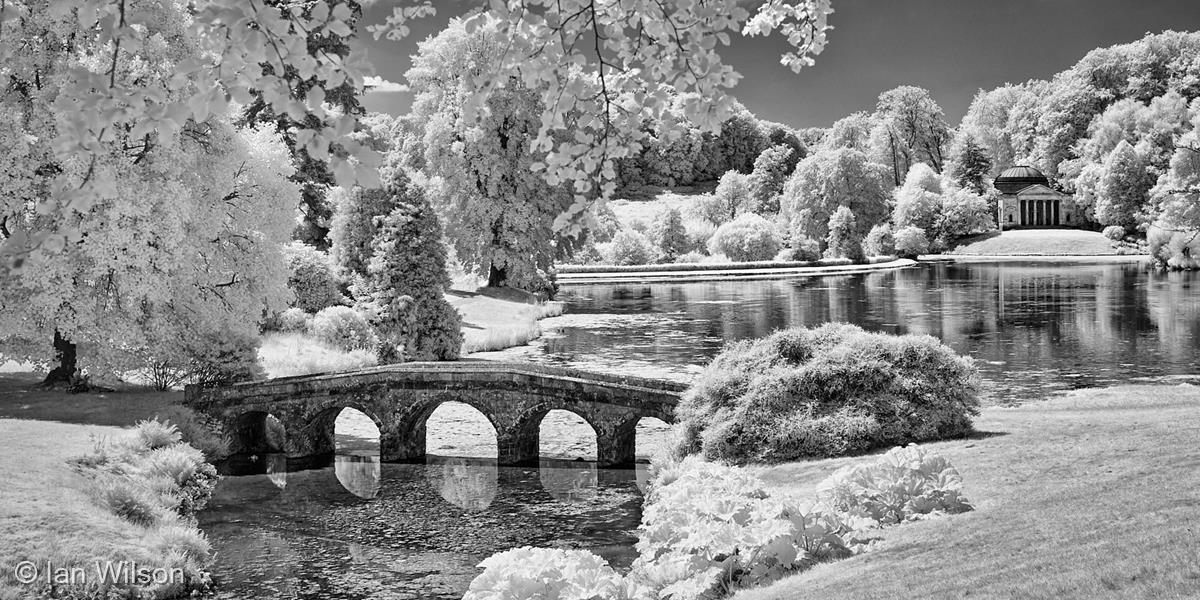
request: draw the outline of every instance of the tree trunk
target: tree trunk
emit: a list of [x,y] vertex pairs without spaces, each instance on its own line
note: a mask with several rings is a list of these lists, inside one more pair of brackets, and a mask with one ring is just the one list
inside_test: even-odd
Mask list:
[[76,356],[76,345],[62,336],[56,328],[54,339],[54,347],[58,366],[49,372],[42,385],[47,386],[52,386],[62,383],[69,384],[77,371]]
[[490,267],[487,285],[489,287],[501,287],[505,285],[507,278],[506,268],[498,268],[493,263]]

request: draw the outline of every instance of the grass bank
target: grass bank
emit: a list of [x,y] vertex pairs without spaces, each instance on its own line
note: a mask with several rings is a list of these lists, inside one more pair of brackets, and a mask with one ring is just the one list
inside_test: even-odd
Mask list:
[[447,297],[463,317],[463,332],[464,336],[463,355],[479,352],[493,351],[526,344],[542,335],[538,320],[563,314],[562,302],[541,302],[525,301],[515,298],[497,298],[484,293],[457,293]]
[[[741,592],[736,600],[761,600],[806,597],[827,599],[1024,598],[1062,599],[1195,598],[1200,592],[1200,421],[1200,387],[1132,386],[1074,392],[1064,396],[1015,408],[986,408],[975,424],[982,433],[972,439],[922,444],[948,457],[964,476],[964,488],[977,510],[949,518],[919,522],[889,529],[877,550],[842,561],[823,565],[767,587]],[[765,470],[764,477],[775,486],[805,496],[827,475],[857,459],[847,458],[781,465]]]
[[1073,229],[1029,229],[993,232],[965,239],[944,254],[960,256],[1106,256],[1145,253],[1136,251],[1130,244],[1115,242],[1098,232]]

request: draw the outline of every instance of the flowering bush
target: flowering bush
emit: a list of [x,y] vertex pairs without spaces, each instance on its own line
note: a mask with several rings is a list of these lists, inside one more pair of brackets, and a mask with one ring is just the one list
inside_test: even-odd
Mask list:
[[639,555],[629,576],[636,592],[652,591],[648,598],[718,598],[734,589],[764,584],[819,562],[850,556],[851,552],[840,535],[849,531],[834,515],[800,507],[768,494],[759,478],[747,470],[702,461],[691,456],[672,468],[661,469],[644,509],[637,547]]
[[1121,241],[1125,235],[1125,228],[1118,225],[1109,225],[1104,228],[1102,232],[1105,237],[1114,241]]
[[588,551],[523,547],[493,555],[479,564],[485,571],[472,581],[462,600],[622,600],[630,597],[624,579],[599,557]]
[[781,244],[774,227],[769,221],[754,213],[743,213],[733,220],[719,227],[708,242],[708,248],[711,254],[723,254],[738,262],[771,260],[779,250]]
[[911,446],[896,449],[872,463],[840,470],[821,485],[821,500],[805,507],[767,492],[761,479],[752,470],[659,453],[654,460],[636,548],[639,554],[626,578],[622,578],[593,554],[583,551],[520,548],[495,555],[480,564],[486,571],[475,579],[463,600],[707,600],[724,596],[737,589],[765,584],[820,563],[871,549],[875,528],[938,513],[960,512],[972,509],[960,493],[961,481],[956,471],[941,457]]
[[378,342],[374,329],[364,316],[355,309],[344,306],[334,306],[322,310],[314,316],[309,327],[310,334],[333,347],[347,351],[363,349],[370,350],[374,349]]
[[921,519],[935,513],[957,513],[971,510],[971,505],[962,492],[962,480],[957,470],[942,456],[913,444],[906,447],[896,447],[874,461],[845,467],[835,472],[818,486],[818,500],[845,520],[868,526],[877,527]]

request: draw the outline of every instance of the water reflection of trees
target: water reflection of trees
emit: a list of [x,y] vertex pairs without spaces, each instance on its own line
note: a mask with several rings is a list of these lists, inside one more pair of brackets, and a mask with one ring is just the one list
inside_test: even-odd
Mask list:
[[634,318],[646,314],[662,315],[661,320],[641,321],[624,329],[610,323],[601,331],[565,331],[550,353],[566,347],[579,361],[599,355],[619,364],[621,359],[676,364],[703,364],[720,350],[724,342],[761,337],[783,327],[847,320],[877,332],[929,334],[982,361],[986,379],[1008,382],[1018,373],[1029,376],[1029,385],[1061,388],[1076,384],[1119,381],[1128,377],[1195,370],[1200,336],[1200,299],[1191,288],[1200,282],[1194,273],[1153,274],[1138,264],[1086,264],[1063,266],[1026,263],[1004,264],[933,264],[918,268],[862,274],[777,281],[742,281],[640,286],[635,300],[611,300],[622,286],[587,286],[582,293],[593,300],[574,305],[571,310],[624,314]]

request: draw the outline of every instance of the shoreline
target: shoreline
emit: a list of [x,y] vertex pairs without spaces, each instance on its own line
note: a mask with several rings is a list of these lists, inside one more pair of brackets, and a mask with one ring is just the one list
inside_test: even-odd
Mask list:
[[854,264],[819,266],[795,266],[773,267],[766,266],[732,267],[716,269],[709,265],[680,265],[670,270],[578,272],[560,272],[557,276],[557,283],[561,285],[629,283],[680,283],[726,281],[748,281],[813,276],[853,274],[913,267],[919,262],[911,259],[895,259],[889,261],[866,264]]
[[965,254],[930,254],[919,256],[917,260],[922,263],[951,262],[957,263],[966,262],[1027,262],[1073,264],[1087,263],[1114,264],[1138,262],[1149,262],[1151,258],[1149,254],[1075,255],[1030,254],[979,255]]

